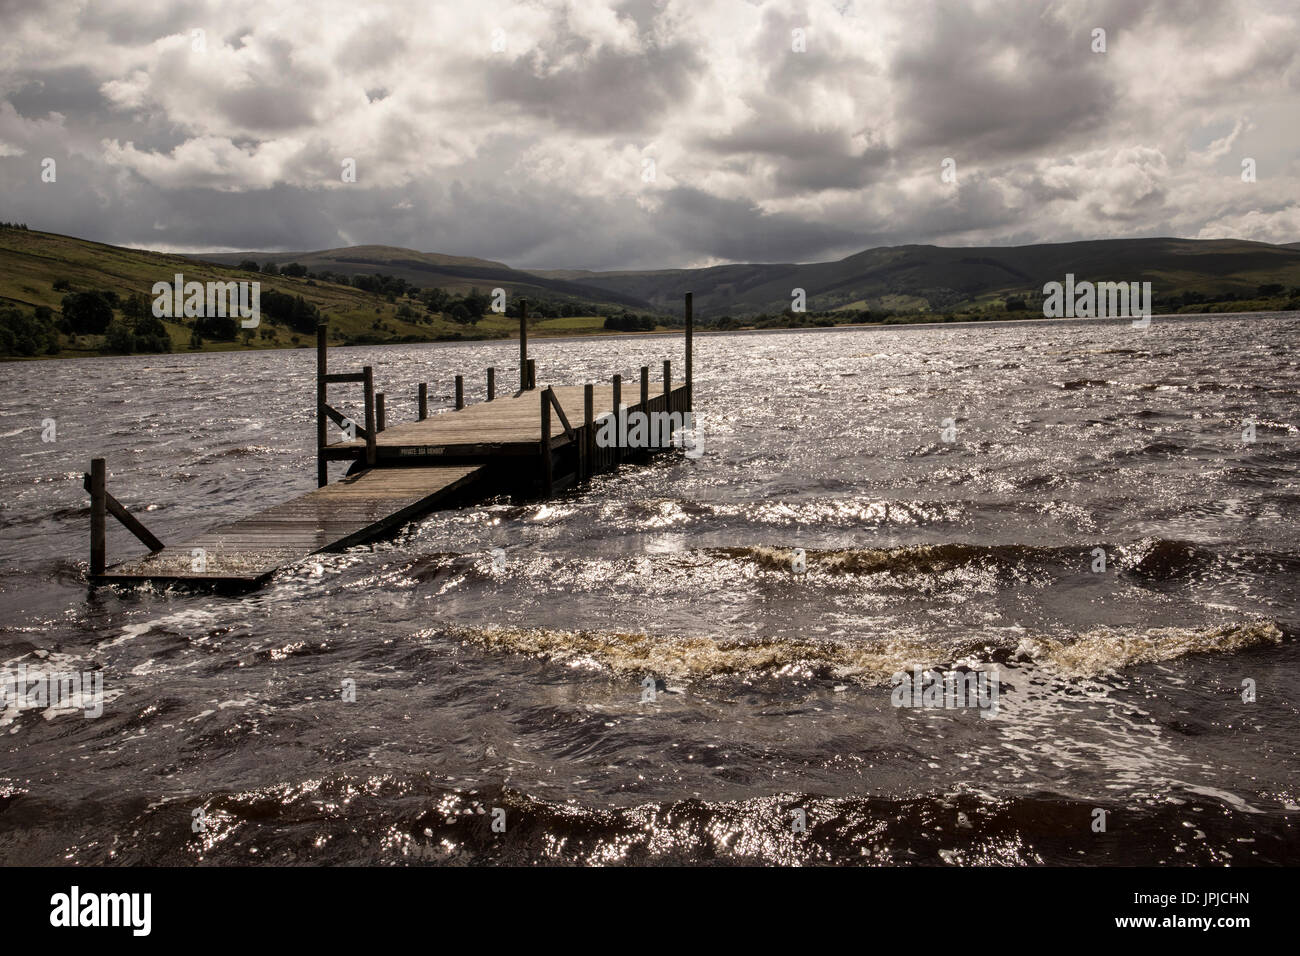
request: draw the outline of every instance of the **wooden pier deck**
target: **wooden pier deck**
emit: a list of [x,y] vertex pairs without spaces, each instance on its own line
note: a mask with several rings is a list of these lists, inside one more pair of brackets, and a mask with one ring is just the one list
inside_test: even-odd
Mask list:
[[[686,383],[674,387],[670,360],[663,363],[663,377],[652,383],[648,366],[641,367],[636,378],[614,375],[609,383],[537,387],[535,363],[527,357],[527,305],[520,305],[520,390],[497,396],[494,368],[487,369],[487,401],[466,405],[462,375],[455,376],[456,408],[428,415],[426,382],[418,385],[419,420],[386,427],[384,393],[375,391],[373,369],[330,374],[327,370],[327,328],[322,322],[317,333],[317,490],[218,526],[168,548],[106,490],[106,460],[95,458],[84,483],[91,496],[91,555],[89,579],[93,583],[179,583],[238,588],[260,585],[278,570],[319,552],[344,549],[373,539],[426,512],[465,498],[469,493],[543,497],[619,465],[671,447],[670,432],[689,430],[692,411],[691,296],[686,294]],[[112,514],[150,550],[150,555],[106,566],[106,515]],[[329,403],[329,385],[361,385],[364,412],[356,422]],[[613,442],[600,440],[602,420],[613,414],[624,425]],[[351,462],[347,476],[330,484],[329,462]],[[343,441],[328,442],[329,422],[345,429]],[[638,432],[632,423],[652,425]]]
[[[541,408],[541,394],[545,388],[525,391],[433,415],[425,419],[391,426],[377,433],[375,444],[379,463],[399,458],[438,457],[488,457],[502,455],[538,455],[544,414]],[[571,424],[585,424],[585,386],[553,386],[551,391]],[[613,385],[599,384],[592,387],[593,419],[599,419],[613,412],[615,403]],[[363,439],[327,445],[331,460],[363,458],[366,446]],[[561,442],[567,438],[564,422],[558,413],[549,415],[550,436],[553,442]],[[664,393],[662,381],[649,383],[649,411],[664,403],[654,401]],[[642,410],[639,396],[623,394],[619,401],[629,412]],[[685,397],[683,385],[675,392],[679,401]]]
[[446,465],[374,469],[352,476],[234,522],[219,525],[179,545],[109,568],[100,577],[107,582],[201,583],[252,586],[262,583],[279,569],[318,552],[340,550],[371,539],[435,507],[480,477],[484,466]]

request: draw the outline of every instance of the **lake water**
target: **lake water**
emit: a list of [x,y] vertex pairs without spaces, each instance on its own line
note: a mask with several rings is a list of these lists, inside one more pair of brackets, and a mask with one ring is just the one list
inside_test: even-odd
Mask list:
[[[289,567],[260,590],[235,598],[166,590],[86,589],[89,507],[80,477],[96,454],[108,458],[109,488],[166,543],[314,488],[314,351],[179,355],[5,364],[0,411],[0,663],[9,674],[98,673],[104,691],[101,717],[9,699],[0,720],[0,863],[862,862],[867,863],[1295,863],[1300,808],[1300,369],[1295,352],[1300,314],[1156,319],[1146,332],[1122,323],[1074,322],[698,336],[695,387],[702,455],[668,454],[545,502],[496,501],[426,516],[385,541]],[[429,380],[434,407],[450,407],[454,374],[466,374],[468,400],[481,400],[484,367],[517,381],[517,345],[504,342],[332,350],[333,369],[374,364],[391,423],[414,418],[416,382]],[[578,383],[682,357],[680,336],[533,341],[541,382]],[[996,679],[996,707],[896,706],[895,675],[919,667]],[[110,561],[142,550],[110,520]]]

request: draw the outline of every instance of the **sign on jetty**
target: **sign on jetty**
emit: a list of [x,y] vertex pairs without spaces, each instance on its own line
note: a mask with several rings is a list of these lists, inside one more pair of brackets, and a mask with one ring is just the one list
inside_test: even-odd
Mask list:
[[[683,384],[674,387],[670,360],[665,360],[657,381],[643,365],[637,380],[614,374],[608,384],[538,386],[535,361],[527,356],[527,307],[521,302],[519,390],[498,396],[495,368],[486,369],[486,401],[466,404],[463,375],[455,376],[455,408],[429,415],[426,383],[418,383],[418,420],[386,427],[384,393],[375,391],[373,368],[332,373],[328,369],[325,323],[317,329],[317,490],[238,520],[218,525],[176,546],[166,547],[106,489],[106,461],[96,457],[84,483],[91,496],[91,583],[159,582],[239,589],[260,585],[278,570],[318,552],[339,550],[372,540],[429,511],[504,494],[520,497],[548,496],[620,465],[672,446],[663,441],[629,440],[628,420],[691,422],[693,329],[692,296],[685,297],[685,372]],[[148,556],[106,566],[106,518],[111,513],[150,550]],[[364,419],[356,423],[330,404],[330,386],[360,385]],[[346,477],[329,484],[328,465],[332,460],[352,463]],[[344,430],[342,441],[329,442],[330,422]]]

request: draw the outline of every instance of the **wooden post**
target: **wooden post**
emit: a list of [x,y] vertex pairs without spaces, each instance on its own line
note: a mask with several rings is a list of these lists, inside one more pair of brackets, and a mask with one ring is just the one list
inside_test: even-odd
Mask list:
[[612,390],[615,436],[615,440],[613,452],[613,459],[616,463],[621,461],[622,453],[621,441],[624,433],[623,428],[623,421],[621,405],[621,388],[622,380],[620,374],[615,374],[612,379]]
[[649,370],[648,366],[642,366],[640,370],[640,401],[643,411],[648,414],[649,408]]
[[693,411],[693,293],[687,292],[685,296],[685,374],[686,396],[686,411]]
[[553,490],[553,483],[551,445],[551,413],[550,398],[546,391],[542,391],[540,395],[541,407],[541,435],[540,448],[542,460],[543,482],[544,491],[549,496]]
[[327,323],[322,322],[317,325],[317,435],[318,457],[317,467],[318,487],[324,487],[328,482],[328,465],[325,455],[325,447],[327,443],[327,419],[324,407],[327,402],[327,387],[326,383],[327,367]]
[[463,385],[463,375],[455,375],[455,409],[460,410],[465,407]]
[[671,364],[670,360],[664,360],[663,365],[664,408],[664,411],[669,413],[673,412],[672,403],[671,374]]
[[490,366],[487,370],[487,400],[492,401],[495,397],[495,368]]
[[420,382],[418,389],[418,417],[421,421],[428,418],[428,387],[426,382]]
[[90,575],[102,575],[106,568],[106,463],[104,458],[94,458],[91,467],[91,542]]
[[526,300],[520,299],[520,306],[520,391],[529,389],[528,378],[527,333],[527,309]]
[[593,470],[595,445],[594,422],[594,387],[591,382],[584,385],[584,424],[583,451],[584,465],[583,474],[584,480],[589,478]]
[[377,392],[375,395],[375,429],[378,431],[384,431],[384,392]]
[[365,407],[366,451],[366,462],[368,467],[373,467],[376,462],[376,413],[373,377],[373,368],[366,365],[363,369],[364,403]]
[[527,369],[528,389],[536,389],[536,365],[534,359],[527,359]]

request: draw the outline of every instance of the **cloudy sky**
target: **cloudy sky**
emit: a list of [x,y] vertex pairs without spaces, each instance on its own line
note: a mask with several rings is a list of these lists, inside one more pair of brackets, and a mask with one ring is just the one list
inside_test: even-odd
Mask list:
[[[1300,2],[1294,0],[894,0],[853,2],[709,0],[385,2],[358,0],[92,0],[85,2],[0,1],[0,219],[102,241],[167,250],[306,250],[372,242],[495,259],[526,268],[664,268],[734,261],[816,261],[892,243],[975,245],[1154,235],[1300,241]],[[46,158],[55,160],[55,183],[40,179]],[[1241,181],[1245,159],[1254,160],[1256,182]],[[952,159],[956,182],[944,182],[944,159]],[[355,182],[343,182],[347,159],[355,161]],[[1094,52],[1097,28],[1105,30],[1105,52]]]

